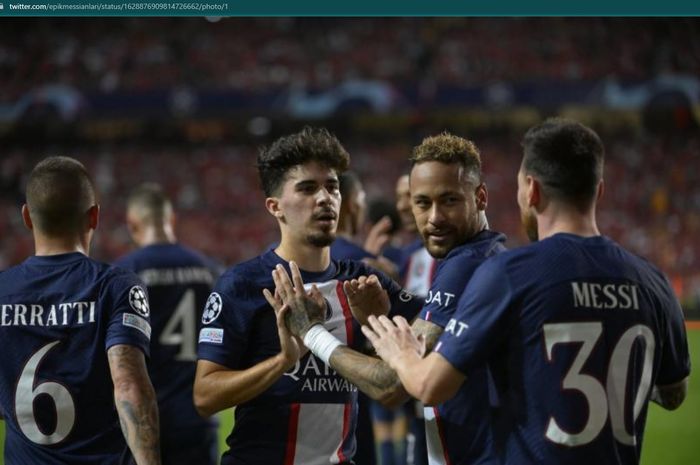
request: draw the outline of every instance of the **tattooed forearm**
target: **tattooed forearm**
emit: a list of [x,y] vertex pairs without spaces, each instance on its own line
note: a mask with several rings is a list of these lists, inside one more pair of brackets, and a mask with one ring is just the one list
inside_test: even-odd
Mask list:
[[147,372],[143,353],[136,347],[124,345],[112,346],[108,351],[108,359],[114,387],[115,402],[119,416],[121,428],[131,451],[138,465],[150,464],[159,465],[160,458],[158,412],[155,394]]
[[[363,355],[345,346],[341,346],[334,351],[330,358],[330,364],[339,374],[356,385],[359,389],[372,398],[390,406],[398,405],[409,397],[403,388],[397,373],[383,361],[379,359]],[[442,332],[442,328],[434,324],[421,319],[416,319],[411,327],[415,333],[424,337],[428,351],[434,347]]]
[[362,391],[372,398],[384,402],[391,402],[397,394],[403,398],[403,392],[396,392],[401,390],[401,384],[395,372],[382,360],[361,354],[345,346],[339,346],[332,354],[330,358],[330,364],[339,374],[354,384]]
[[128,444],[130,441],[128,427],[127,423],[125,420],[124,416],[120,414],[118,414],[121,429],[124,436]]
[[117,407],[120,414],[120,420],[123,429],[126,429],[125,437],[130,447],[134,453],[135,457],[139,455],[146,459],[143,463],[155,463],[156,457],[159,461],[158,422],[157,410],[154,405],[150,405],[146,401],[138,404],[128,400],[118,401]]

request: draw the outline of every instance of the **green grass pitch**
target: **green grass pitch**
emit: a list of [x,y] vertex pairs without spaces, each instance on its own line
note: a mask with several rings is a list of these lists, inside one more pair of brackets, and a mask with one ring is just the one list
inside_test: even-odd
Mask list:
[[[700,448],[697,442],[700,437],[700,418],[696,417],[700,409],[700,329],[688,330],[688,334],[692,364],[692,371],[688,396],[684,404],[676,412],[668,412],[654,404],[650,405],[642,455],[642,465],[654,465],[663,463],[665,465],[685,465],[693,463],[700,463]],[[220,445],[223,452],[225,438],[231,430],[233,420],[232,411],[220,413],[220,420],[221,424],[219,432]],[[4,422],[0,421],[0,465],[4,463],[3,457],[4,439]]]

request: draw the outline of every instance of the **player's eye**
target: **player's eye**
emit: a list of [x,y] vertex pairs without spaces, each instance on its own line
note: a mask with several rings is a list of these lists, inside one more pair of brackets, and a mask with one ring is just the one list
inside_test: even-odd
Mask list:
[[310,195],[315,193],[317,189],[317,186],[312,184],[303,184],[297,188],[298,191]]
[[424,199],[417,199],[413,202],[415,206],[422,209],[429,208],[430,204],[431,203]]

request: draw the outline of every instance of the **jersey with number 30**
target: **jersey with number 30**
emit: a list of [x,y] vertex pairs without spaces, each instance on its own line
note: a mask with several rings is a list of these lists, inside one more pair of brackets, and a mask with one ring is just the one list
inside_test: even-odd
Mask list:
[[148,355],[150,331],[147,295],[136,275],[96,261],[78,252],[51,256],[35,256],[0,274],[0,339],[3,345],[3,355],[0,364],[0,405],[6,421],[5,465],[48,464],[107,464],[128,463],[130,458],[119,424],[113,398],[113,388],[106,351],[117,343],[136,346]]
[[487,360],[508,417],[505,447],[505,464],[638,464],[649,398],[653,386],[677,383],[689,375],[690,365],[682,311],[665,277],[655,267],[602,236],[586,238],[561,233],[528,246],[503,253],[485,262],[475,273],[458,305],[451,331],[444,332],[435,350],[465,374]]

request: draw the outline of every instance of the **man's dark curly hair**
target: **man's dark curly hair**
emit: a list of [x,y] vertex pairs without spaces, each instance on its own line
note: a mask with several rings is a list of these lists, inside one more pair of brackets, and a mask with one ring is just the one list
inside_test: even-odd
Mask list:
[[262,186],[267,197],[279,194],[279,189],[282,185],[289,170],[299,165],[314,161],[334,170],[338,175],[348,168],[350,158],[348,153],[335,136],[325,129],[306,127],[299,132],[279,138],[269,146],[261,150],[257,158],[257,166]]

